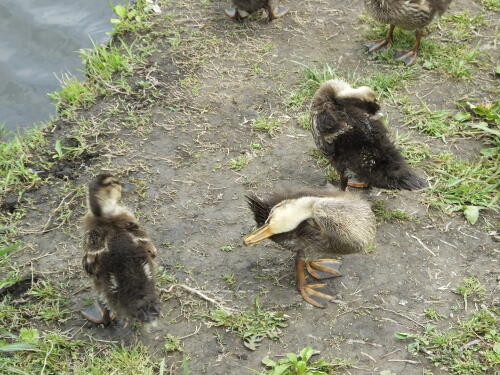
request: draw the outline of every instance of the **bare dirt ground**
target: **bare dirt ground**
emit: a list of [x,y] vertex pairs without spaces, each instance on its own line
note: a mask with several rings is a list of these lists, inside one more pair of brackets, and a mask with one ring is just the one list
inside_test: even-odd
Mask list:
[[[290,109],[286,101],[303,80],[304,66],[331,66],[339,76],[362,78],[403,68],[367,56],[362,45],[371,26],[358,18],[364,7],[360,1],[304,1],[290,0],[281,2],[292,10],[286,17],[269,24],[258,15],[238,25],[224,16],[225,1],[171,1],[163,4],[163,13],[151,35],[156,49],[142,70],[135,72],[131,82],[150,81],[153,87],[145,96],[115,94],[100,99],[80,116],[90,121],[88,139],[96,141],[92,157],[69,165],[60,173],[69,177],[29,193],[27,213],[21,224],[25,232],[35,231],[19,237],[25,245],[15,256],[16,262],[44,277],[68,282],[70,316],[59,327],[83,337],[129,343],[138,340],[150,346],[153,356],[165,357],[169,368],[179,374],[182,355],[187,356],[191,374],[245,374],[260,367],[262,357],[296,352],[308,345],[320,351],[322,357],[352,359],[355,364],[344,372],[351,374],[377,374],[385,369],[397,374],[447,373],[433,366],[423,355],[411,355],[403,342],[394,337],[395,332],[421,332],[429,320],[424,313],[429,308],[446,317],[435,324],[444,328],[459,316],[465,316],[478,307],[472,301],[464,312],[463,297],[452,292],[466,276],[476,276],[486,288],[485,302],[490,306],[498,304],[498,245],[491,234],[494,213],[483,210],[477,225],[469,226],[461,214],[448,215],[426,205],[425,192],[388,192],[375,189],[361,193],[369,200],[383,200],[388,208],[403,210],[410,220],[380,222],[374,252],[343,256],[342,277],[327,281],[338,301],[321,310],[306,304],[295,290],[292,255],[270,241],[251,248],[244,247],[241,240],[255,225],[243,198],[248,191],[262,195],[281,186],[325,186],[325,176],[309,153],[315,147],[309,132],[298,125],[298,115],[308,108]],[[102,170],[112,171],[136,188],[124,201],[133,208],[159,248],[159,264],[165,273],[227,306],[241,311],[252,310],[255,296],[261,308],[284,312],[289,320],[276,341],[264,339],[254,352],[246,349],[240,337],[222,327],[214,327],[203,314],[216,306],[179,287],[162,294],[163,316],[156,328],[134,330],[117,326],[105,329],[85,322],[78,311],[93,293],[80,265],[81,254],[78,219],[85,209],[85,186],[93,175]],[[492,100],[498,80],[492,78],[491,62],[497,60],[495,29],[483,27],[470,42],[493,55],[482,59],[469,80],[459,80],[436,70],[415,69],[416,79],[395,89],[390,96],[407,95],[412,102],[424,101],[431,110],[456,108],[453,103],[464,97]],[[445,142],[408,129],[396,101],[382,97],[381,104],[392,132],[408,133],[434,150],[448,150],[467,160],[481,142],[460,137]],[[452,4],[449,15],[468,10],[472,15],[481,12],[480,2],[459,0]],[[163,354],[164,334],[182,338],[183,353]],[[252,130],[252,120],[259,118],[277,119],[279,126],[271,133]],[[64,198],[71,215],[58,227],[51,216]],[[51,137],[63,137],[71,123],[60,122]],[[158,284],[167,291],[172,282],[161,280]],[[491,22],[499,19],[495,13],[487,13]],[[46,222],[51,230],[40,234]]]

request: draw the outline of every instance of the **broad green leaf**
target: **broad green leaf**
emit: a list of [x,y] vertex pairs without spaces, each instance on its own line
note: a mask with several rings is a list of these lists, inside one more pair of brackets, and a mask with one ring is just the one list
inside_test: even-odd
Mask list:
[[16,243],[6,247],[0,249],[0,256],[3,256],[7,254],[12,251],[16,250],[22,244],[19,242],[17,243]]
[[113,25],[117,25],[121,23],[122,21],[120,19],[112,18],[114,19],[110,19],[110,23]]
[[467,112],[458,112],[454,117],[455,120],[461,122],[463,122],[469,120],[471,118],[471,114]]
[[270,367],[274,367],[276,364],[276,362],[270,359],[268,355],[261,360],[261,361],[265,366]]
[[401,339],[407,339],[413,337],[413,334],[400,332],[396,332],[395,335],[396,338]]
[[273,369],[272,375],[283,375],[288,370],[289,366],[290,365],[285,364],[283,365],[279,365]]
[[500,342],[496,342],[493,347],[493,351],[498,354],[500,354]]
[[488,127],[486,123],[482,122],[478,123],[470,124],[471,127],[482,130],[487,133],[497,136],[500,136],[500,131],[493,129]]
[[306,361],[307,362],[313,355],[321,353],[319,351],[315,351],[315,350],[308,346],[301,350],[299,355],[301,359]]
[[472,225],[474,225],[477,221],[479,217],[479,215],[480,207],[476,206],[466,206],[465,210],[464,211],[464,215],[467,221]]
[[481,155],[488,157],[492,157],[497,155],[498,153],[498,148],[496,147],[492,147],[488,148],[484,148],[480,150]]
[[4,345],[0,347],[0,352],[9,352],[28,351],[40,351],[35,344],[31,343],[18,342],[20,343],[16,343]]
[[55,149],[59,157],[62,157],[63,155],[62,147],[61,144],[60,140],[56,140],[55,145]]
[[113,7],[113,10],[115,13],[119,18],[123,19],[126,17],[127,13],[127,11],[125,7],[121,5],[117,5]]

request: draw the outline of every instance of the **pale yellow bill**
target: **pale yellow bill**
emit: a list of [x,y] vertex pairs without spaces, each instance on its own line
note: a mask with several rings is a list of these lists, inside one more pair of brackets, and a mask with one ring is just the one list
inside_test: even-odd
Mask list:
[[245,245],[254,245],[273,235],[273,234],[268,224],[265,224],[265,225],[261,227],[254,232],[248,235],[244,238],[244,241]]

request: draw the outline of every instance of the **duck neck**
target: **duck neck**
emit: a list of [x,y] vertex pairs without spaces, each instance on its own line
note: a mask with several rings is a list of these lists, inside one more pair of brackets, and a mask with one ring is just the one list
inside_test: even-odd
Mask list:
[[313,215],[313,209],[314,203],[316,198],[312,197],[303,197],[292,200],[285,208],[287,212],[285,216],[288,222],[283,227],[291,228],[295,229],[300,223],[312,217]]
[[118,207],[117,201],[114,199],[104,199],[106,200],[101,199],[97,196],[93,195],[89,195],[88,202],[89,209],[94,216],[101,217],[110,217],[114,215],[117,211]]

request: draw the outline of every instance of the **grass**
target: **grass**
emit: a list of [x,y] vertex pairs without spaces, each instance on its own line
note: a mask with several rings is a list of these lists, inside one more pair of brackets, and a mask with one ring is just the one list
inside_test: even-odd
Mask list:
[[252,119],[251,125],[251,129],[255,131],[262,132],[269,134],[270,136],[274,136],[279,130],[281,125],[281,123],[279,119],[270,117],[268,118],[260,117],[253,120]]
[[246,155],[242,155],[230,160],[228,164],[229,168],[235,171],[240,171],[249,163],[250,159],[251,158]]
[[397,222],[406,221],[411,219],[411,217],[403,211],[398,209],[392,210],[387,208],[384,201],[380,200],[374,200],[372,203],[372,210],[376,216],[378,221],[389,222]]
[[353,365],[352,361],[343,359],[337,359],[328,361],[323,359],[313,361],[312,357],[320,353],[310,347],[306,347],[297,354],[293,353],[288,353],[284,356],[285,358],[275,361],[266,356],[262,361],[266,368],[264,373],[259,372],[259,374],[266,375],[328,375],[337,370],[345,370]]
[[323,170],[326,180],[331,183],[339,181],[339,178],[337,173],[331,164],[329,160],[325,157],[323,155],[318,149],[313,149],[306,153],[310,156],[315,160],[317,167]]
[[495,12],[500,13],[500,0],[481,0],[481,5],[488,10],[494,11]]
[[464,307],[467,311],[468,300],[472,300],[478,302],[483,300],[485,295],[486,290],[485,288],[476,277],[466,277],[458,287],[455,291],[455,293],[462,295],[464,300]]
[[170,334],[166,334],[164,338],[164,348],[167,353],[175,351],[179,351],[182,352],[183,350],[181,342],[178,338]]
[[249,350],[254,350],[259,346],[261,341],[265,338],[276,340],[281,333],[281,328],[287,327],[286,318],[283,313],[264,310],[260,308],[257,297],[254,301],[253,310],[249,311],[233,313],[229,313],[223,310],[210,310],[207,316],[212,322],[212,325],[225,327],[243,339],[243,343]]
[[497,328],[497,314],[487,309],[481,309],[474,312],[471,317],[459,320],[448,329],[440,330],[431,324],[426,327],[422,334],[400,333],[395,334],[397,338],[411,341],[407,348],[409,352],[414,354],[422,353],[436,365],[455,375],[471,375],[493,373],[500,363],[500,334]]
[[498,159],[498,155],[494,162],[485,157],[481,157],[473,161],[468,161],[457,159],[452,153],[440,153],[442,154],[433,155],[432,160],[425,168],[433,178],[431,187],[428,191],[428,202],[431,206],[448,211],[464,210],[469,206],[474,206],[498,210],[498,193],[500,173]]
[[23,136],[19,136],[7,142],[0,142],[0,197],[12,191],[17,191],[20,195],[26,189],[43,181],[34,170],[37,168],[43,168],[46,163],[35,156],[37,150],[46,145],[46,141],[40,128],[34,128],[27,131]]

